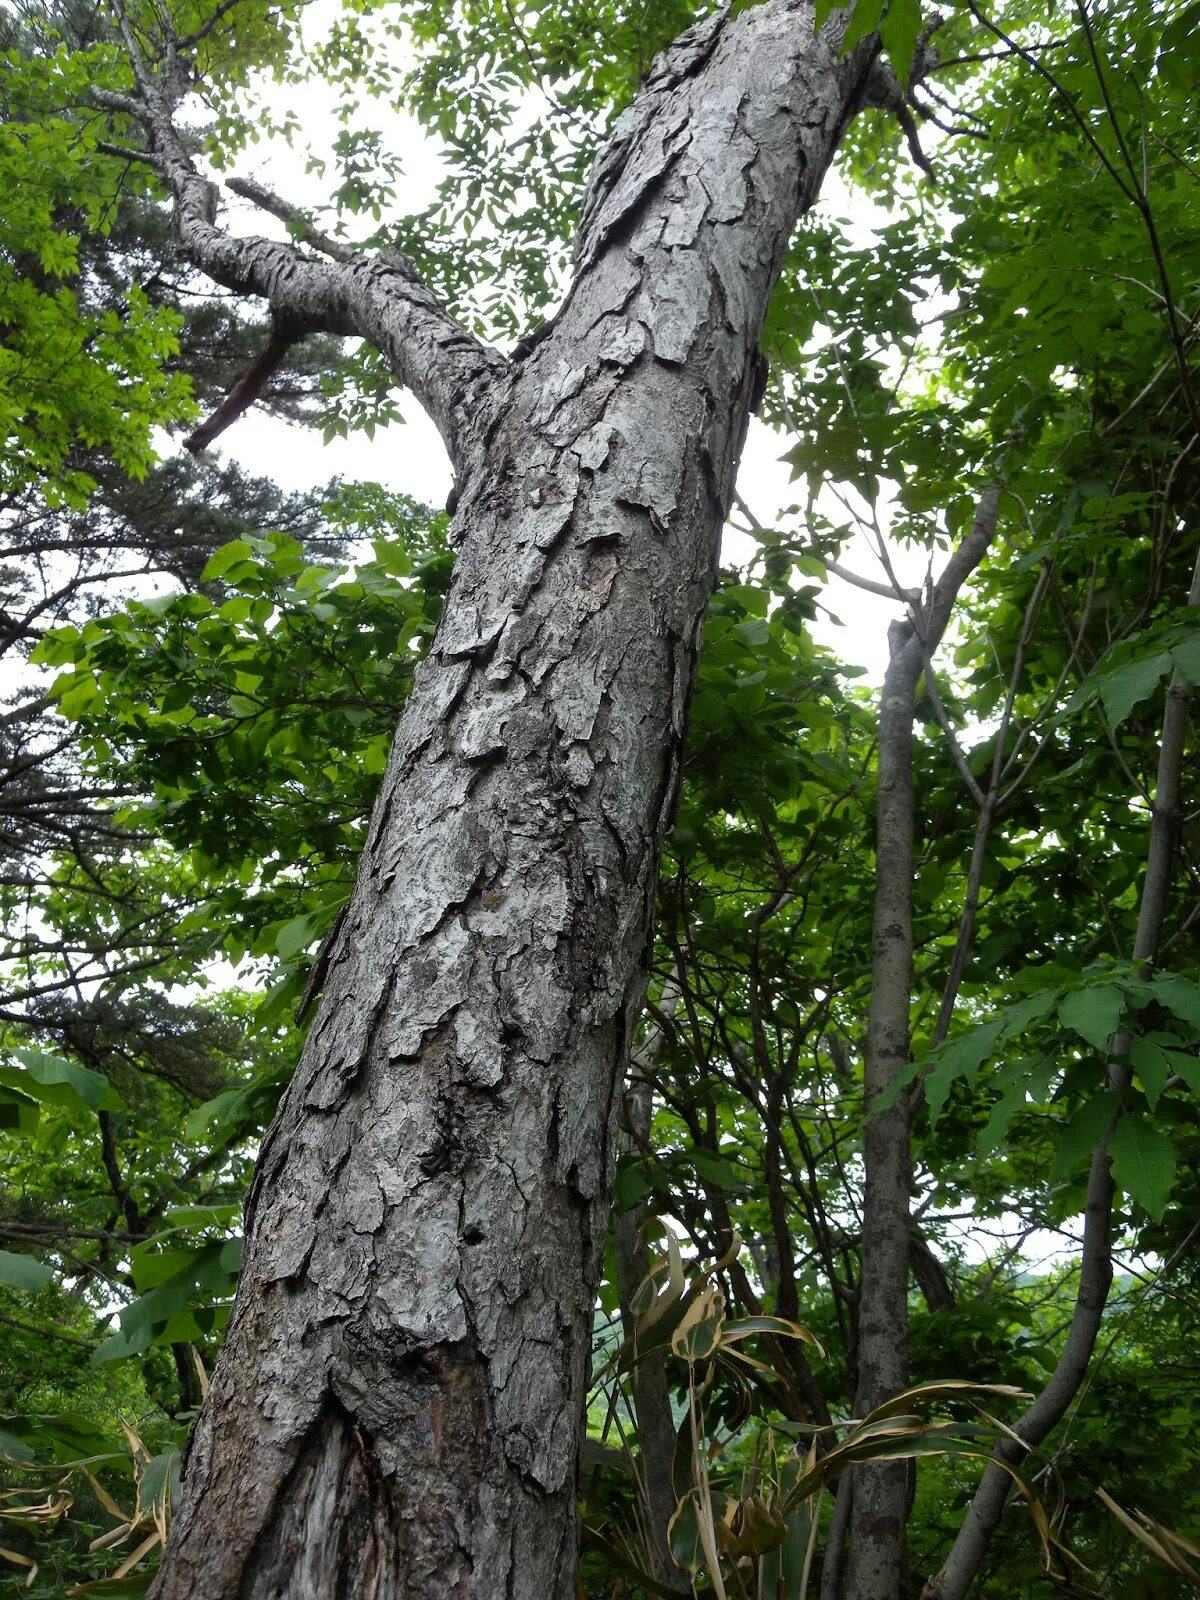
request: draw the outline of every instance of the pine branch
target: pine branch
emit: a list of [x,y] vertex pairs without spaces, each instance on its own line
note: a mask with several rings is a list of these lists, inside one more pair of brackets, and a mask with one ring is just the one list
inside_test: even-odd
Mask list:
[[236,422],[262,395],[273,376],[283,363],[296,340],[291,333],[277,326],[265,347],[234,386],[214,413],[185,439],[185,447],[195,455],[209,448],[217,438]]
[[[296,339],[315,332],[362,338],[378,348],[397,380],[411,390],[439,429],[457,474],[487,429],[497,402],[497,381],[509,370],[505,357],[483,345],[452,318],[406,258],[395,252],[352,252],[317,233],[294,208],[251,180],[233,180],[232,190],[298,227],[298,241],[281,242],[261,237],[235,237],[220,223],[218,187],[201,173],[174,123],[174,112],[187,78],[177,61],[181,40],[168,41],[163,69],[148,64],[129,22],[118,6],[117,15],[137,84],[136,96],[93,88],[93,99],[102,109],[136,121],[147,142],[145,156],[118,146],[125,157],[135,156],[156,167],[171,197],[177,237],[187,258],[211,279],[238,294],[266,299],[278,326],[285,326]],[[256,380],[254,368],[234,393],[243,396]],[[318,249],[327,259],[315,259],[302,245]],[[257,362],[257,378],[266,380]]]

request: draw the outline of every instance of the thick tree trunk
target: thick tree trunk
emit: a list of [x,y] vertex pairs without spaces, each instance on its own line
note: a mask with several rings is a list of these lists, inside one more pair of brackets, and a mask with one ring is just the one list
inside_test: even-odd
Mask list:
[[383,1596],[566,1599],[576,1593],[576,1465],[619,1090],[641,998],[659,849],[677,791],[684,721],[719,536],[756,381],[757,343],[771,287],[797,213],[810,203],[866,80],[874,45],[837,55],[842,19],[815,39],[811,4],[771,0],[732,20],[722,11],[664,52],[604,153],[585,204],[576,283],[549,332],[491,391],[486,438],[459,427],[459,561],[442,625],[402,719],[356,887],[301,1066],[264,1146],[248,1210],[247,1262],[223,1356],[188,1457],[183,1507],[154,1593],[161,1600],[383,1600]]

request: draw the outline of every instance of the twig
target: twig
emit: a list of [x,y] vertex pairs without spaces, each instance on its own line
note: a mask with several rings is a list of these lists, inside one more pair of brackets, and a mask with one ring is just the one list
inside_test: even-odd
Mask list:
[[225,187],[233,193],[247,200],[287,224],[294,238],[313,247],[338,262],[348,262],[355,258],[357,251],[330,238],[316,228],[301,210],[255,180],[236,176],[226,180]]

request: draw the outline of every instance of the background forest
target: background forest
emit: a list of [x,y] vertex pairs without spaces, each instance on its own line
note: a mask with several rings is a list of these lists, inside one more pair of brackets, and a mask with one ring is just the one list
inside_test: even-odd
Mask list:
[[[852,28],[879,31],[902,82],[919,52],[920,86],[853,124],[836,170],[886,220],[868,229],[825,203],[798,230],[772,304],[761,412],[792,475],[794,504],[777,514],[744,473],[720,582],[708,614],[681,802],[661,875],[653,978],[625,1103],[583,1476],[586,1595],[839,1596],[845,1465],[885,1454],[907,1463],[910,1594],[946,1561],[989,1454],[1032,1404],[1058,1410],[1034,1449],[1014,1455],[1014,1497],[972,1583],[975,1596],[1170,1596],[1200,1587],[1197,1323],[1200,1310],[1200,839],[1191,694],[1200,677],[1200,411],[1195,353],[1200,316],[1200,3],[959,1],[934,17],[909,0],[858,0]],[[304,445],[386,426],[397,398],[377,357],[328,337],[292,344],[179,258],[157,180],[91,94],[129,91],[117,13],[87,0],[18,0],[0,12],[0,1009],[0,1585],[35,1596],[144,1594],[178,1493],[179,1451],[214,1364],[239,1267],[241,1207],[259,1141],[294,1067],[405,694],[436,626],[452,563],[447,514],[368,480],[289,494],[222,455],[231,389],[306,431]],[[253,170],[260,140],[302,141],[301,108],[314,80],[336,91],[341,132],[310,169],[303,213],[251,181],[234,190],[293,236],[401,246],[474,331],[505,347],[551,311],[563,283],[582,184],[602,137],[661,47],[710,7],[685,0],[423,0],[320,4],[169,0],[173,26],[195,60],[189,139],[221,179]],[[906,1318],[912,1394],[852,1425],[871,1237],[863,1185],[871,1138],[893,1153],[908,1189]],[[911,1063],[890,1095],[868,1091],[885,981],[874,921],[896,875],[913,886],[912,975],[898,999]],[[829,621],[857,584],[895,601],[892,666],[883,686],[846,666]],[[419,215],[397,208],[399,111],[438,141],[440,185]],[[876,835],[904,773],[910,760],[915,834]],[[940,581],[973,536],[980,547],[960,589]],[[887,721],[907,672],[916,716]],[[128,12],[146,39],[160,7]]]

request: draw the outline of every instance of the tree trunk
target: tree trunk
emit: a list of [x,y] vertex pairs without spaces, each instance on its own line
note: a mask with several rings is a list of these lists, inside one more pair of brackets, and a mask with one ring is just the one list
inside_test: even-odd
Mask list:
[[[843,15],[814,38],[811,4],[771,0],[732,20],[724,10],[682,36],[658,61],[603,154],[585,201],[575,281],[562,312],[526,357],[490,380],[486,434],[459,423],[458,565],[442,624],[406,707],[320,1007],[295,1079],[264,1144],[247,1211],[247,1262],[218,1372],[188,1455],[183,1506],[154,1593],[161,1600],[384,1600],[384,1596],[561,1599],[575,1596],[577,1458],[620,1085],[641,999],[660,844],[672,812],[701,624],[760,361],[756,342],[794,219],[811,201],[870,72],[874,41],[838,56]],[[202,255],[211,222],[202,196],[184,219]],[[284,296],[299,275],[279,274],[263,289]],[[152,105],[142,118],[173,161]],[[192,206],[190,176],[171,179]]]
[[[919,680],[942,636],[961,586],[985,554],[997,526],[998,490],[983,493],[972,528],[949,560],[927,604],[912,603],[909,618],[889,628],[890,659],[882,688],[878,748],[875,893],[872,940],[872,984],[865,1053],[863,1230],[858,1319],[858,1377],[854,1414],[864,1416],[908,1385],[908,1307],[911,1159],[908,1106],[902,1094],[878,1109],[909,1060],[913,952],[914,798],[912,762],[915,697]],[[901,1461],[856,1466],[849,1512],[849,1544],[845,1581],[846,1600],[899,1600],[905,1578],[909,1467]]]
[[[1085,1380],[1101,1329],[1113,1278],[1112,1253],[1114,1187],[1109,1150],[1111,1132],[1120,1113],[1120,1097],[1132,1074],[1122,1060],[1129,1050],[1129,1034],[1119,1034],[1110,1043],[1107,1088],[1114,1098],[1114,1122],[1093,1153],[1086,1194],[1079,1283],[1072,1317],[1058,1362],[1041,1392],[996,1449],[997,1460],[1018,1466],[1029,1448],[1038,1446],[1061,1421]],[[1163,718],[1157,766],[1154,801],[1132,958],[1148,973],[1158,955],[1174,873],[1176,844],[1183,814],[1182,775],[1192,700],[1192,684],[1176,669],[1170,681]],[[1012,1478],[994,1461],[985,1470],[951,1549],[938,1573],[929,1579],[922,1591],[923,1600],[963,1600],[975,1579],[1012,1493]],[[1200,555],[1194,567],[1187,606],[1200,606]]]
[[[912,759],[914,697],[923,659],[912,623],[894,623],[888,633],[891,655],[882,690],[879,734],[876,879],[872,945],[872,985],[865,1054],[863,1235],[858,1328],[858,1378],[854,1414],[863,1416],[904,1388],[908,1378],[908,1326],[907,1303],[911,1173],[907,1109],[901,1096],[883,1111],[875,1107],[909,1061],[909,1018],[912,966],[913,794]],[[863,1466],[855,1470],[849,1513],[849,1545],[845,1583],[846,1600],[898,1600],[904,1561],[907,1491],[904,1461]]]

